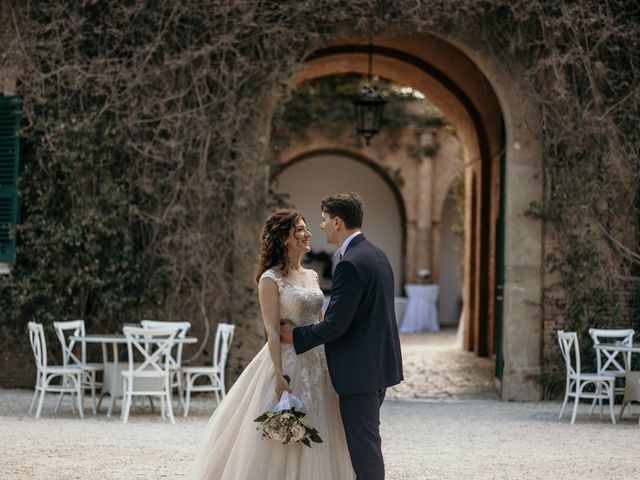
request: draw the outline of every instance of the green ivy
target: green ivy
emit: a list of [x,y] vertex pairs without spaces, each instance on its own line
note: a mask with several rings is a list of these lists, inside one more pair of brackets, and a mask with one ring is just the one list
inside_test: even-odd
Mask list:
[[150,313],[161,297],[162,284],[149,284],[148,271],[150,266],[144,257],[140,236],[130,214],[131,207],[135,202],[135,193],[129,181],[130,167],[118,144],[109,138],[109,123],[71,118],[66,122],[59,122],[57,130],[59,137],[55,153],[38,144],[44,132],[30,131],[23,140],[29,148],[25,149],[24,167],[20,180],[23,222],[19,227],[18,261],[11,275],[0,277],[0,311],[4,313],[5,327],[23,331],[28,320],[48,323],[79,318],[86,319],[91,330],[108,331],[118,328],[123,322],[137,319],[144,312]]

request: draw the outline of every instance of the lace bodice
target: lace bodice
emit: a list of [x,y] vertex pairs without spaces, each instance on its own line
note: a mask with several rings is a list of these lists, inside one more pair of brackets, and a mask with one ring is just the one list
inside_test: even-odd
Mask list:
[[279,293],[280,318],[289,320],[299,326],[317,323],[321,309],[323,304],[324,296],[318,285],[318,277],[316,272],[311,271],[315,281],[309,285],[301,286],[292,284],[287,277],[283,277],[281,273],[273,269],[268,269],[262,274],[261,278],[269,278],[275,281],[278,287]]
[[[323,293],[319,287],[317,273],[312,272],[315,280],[308,285],[302,286],[293,284],[277,270],[269,269],[262,274],[261,278],[270,278],[277,284],[279,293],[279,310],[280,318],[289,320],[298,326],[314,324],[318,322],[324,299]],[[293,393],[299,396],[303,403],[308,406],[312,406],[321,397],[320,382],[323,375],[327,375],[327,369],[324,348],[315,348],[297,356],[292,344],[283,344],[281,349],[283,373],[292,376],[298,376],[303,388]]]

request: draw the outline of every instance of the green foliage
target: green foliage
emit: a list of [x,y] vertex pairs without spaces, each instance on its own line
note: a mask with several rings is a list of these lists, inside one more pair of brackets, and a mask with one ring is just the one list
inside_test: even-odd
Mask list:
[[453,197],[458,215],[456,221],[453,223],[452,228],[453,233],[460,237],[464,237],[464,227],[465,205],[465,177],[464,172],[460,172],[452,182],[450,195]]
[[19,227],[18,262],[10,276],[0,277],[0,311],[5,312],[5,326],[20,330],[24,329],[28,319],[46,323],[77,318],[87,319],[90,327],[104,331],[112,330],[159,302],[160,285],[149,284],[140,242],[130,210],[135,198],[129,179],[130,164],[117,160],[122,149],[109,137],[109,123],[71,118],[56,125],[56,152],[49,151],[39,142],[45,132],[29,130],[23,141],[30,147],[25,155],[20,184],[23,223]]

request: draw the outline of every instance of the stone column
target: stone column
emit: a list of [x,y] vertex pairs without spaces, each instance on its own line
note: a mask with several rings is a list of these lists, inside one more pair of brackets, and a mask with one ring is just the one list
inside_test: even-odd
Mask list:
[[416,253],[417,249],[417,226],[416,221],[408,218],[406,226],[406,248],[405,267],[403,284],[416,282],[416,278],[415,278],[418,266]]
[[417,182],[418,186],[416,198],[417,204],[416,261],[417,267],[415,271],[409,273],[409,277],[415,281],[417,270],[426,268],[433,272],[434,267],[433,262],[432,250],[433,246],[432,227],[433,179],[433,157],[421,154],[424,148],[433,141],[433,136],[431,132],[419,132],[418,137],[419,159]]

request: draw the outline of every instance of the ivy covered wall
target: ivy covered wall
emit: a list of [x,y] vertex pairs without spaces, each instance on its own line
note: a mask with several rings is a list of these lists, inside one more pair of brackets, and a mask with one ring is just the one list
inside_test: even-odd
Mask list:
[[529,212],[545,222],[549,290],[543,302],[548,321],[585,332],[587,326],[631,322],[640,327],[628,308],[637,286],[640,121],[640,12],[625,0],[567,2],[534,0],[399,0],[392,2],[321,0],[271,1],[167,0],[156,2],[94,0],[25,2],[2,0],[0,4],[0,71],[14,71],[23,109],[23,169],[19,187],[23,203],[16,262],[12,275],[0,278],[0,321],[4,350],[25,344],[26,322],[85,317],[91,330],[107,330],[143,316],[189,319],[201,333],[220,320],[239,325],[231,367],[237,372],[261,343],[252,273],[260,224],[272,204],[267,192],[269,128],[273,107],[308,54],[329,42],[343,38],[426,32],[453,38],[502,65],[506,77],[531,79],[521,94],[541,106],[546,194]]

